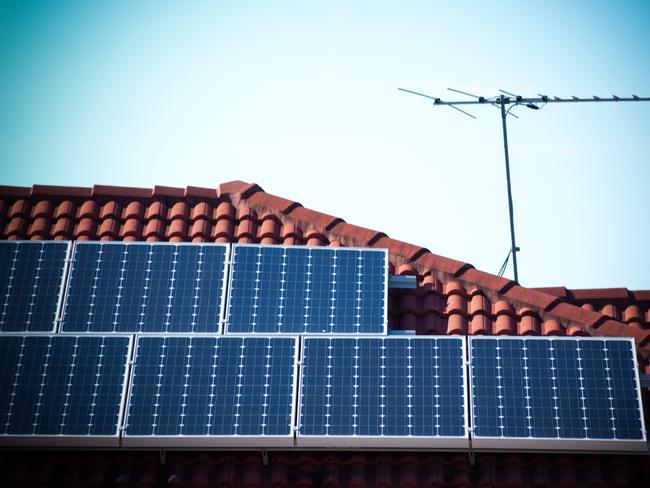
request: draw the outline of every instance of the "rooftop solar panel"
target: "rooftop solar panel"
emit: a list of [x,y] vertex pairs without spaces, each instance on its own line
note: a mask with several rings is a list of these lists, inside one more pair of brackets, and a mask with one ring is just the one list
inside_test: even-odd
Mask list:
[[227,333],[344,334],[385,334],[387,326],[387,290],[388,270],[387,251],[383,249],[327,248],[282,246],[234,245],[227,312],[226,327]]
[[298,344],[297,338],[281,337],[247,337],[223,336],[219,337],[139,336],[137,342],[125,426],[124,445],[154,447],[293,447],[293,412]]
[[473,446],[478,449],[521,448],[575,450],[647,450],[633,340],[617,338],[575,338],[471,337],[470,342],[470,372],[473,428],[472,432]]
[[89,335],[85,336],[41,335],[0,335],[0,445],[7,446],[31,445],[36,446],[96,446],[117,447],[119,443],[119,427],[126,382],[127,363],[130,353],[130,337]]
[[90,242],[77,242],[74,247],[68,287],[63,308],[61,332],[134,333],[219,333],[225,295],[226,263],[228,246],[221,244]]
[[297,442],[297,447],[380,447],[468,448],[464,337],[409,337],[370,338],[350,337],[303,337]]
[[56,323],[56,319],[61,297],[70,243],[62,241],[0,241],[0,332],[54,332]]

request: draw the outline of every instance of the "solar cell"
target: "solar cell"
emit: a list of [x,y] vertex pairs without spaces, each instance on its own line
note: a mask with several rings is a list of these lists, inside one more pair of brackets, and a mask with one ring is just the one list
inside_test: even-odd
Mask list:
[[47,446],[52,445],[77,446],[118,446],[119,439],[118,430],[126,381],[127,363],[130,351],[130,337],[89,335],[85,336],[41,335],[5,335],[0,337],[0,444],[7,446],[32,445]]
[[618,338],[519,338],[471,337],[470,342],[470,373],[473,428],[472,432],[473,444],[475,448],[548,448],[594,450],[646,450],[646,445],[633,340]]
[[124,445],[155,447],[167,446],[254,447],[293,446],[293,412],[298,338],[280,337],[247,337],[223,336],[219,337],[139,336],[137,342],[125,426]]
[[57,241],[0,241],[0,332],[51,332],[55,330],[56,318],[61,296],[66,267],[66,260],[70,246],[69,242]]
[[402,337],[367,338],[359,337],[304,337],[302,350],[297,447],[405,447],[468,448],[464,339],[457,337],[421,337]]
[[387,325],[387,288],[388,272],[387,251],[383,249],[327,248],[283,246],[234,245],[233,252],[226,329],[228,333],[284,333],[288,334],[321,333],[338,334],[385,333]]
[[220,332],[221,317],[225,296],[226,262],[228,247],[221,244],[90,242],[77,242],[74,247],[69,282],[62,315],[61,332],[174,333],[196,333]]

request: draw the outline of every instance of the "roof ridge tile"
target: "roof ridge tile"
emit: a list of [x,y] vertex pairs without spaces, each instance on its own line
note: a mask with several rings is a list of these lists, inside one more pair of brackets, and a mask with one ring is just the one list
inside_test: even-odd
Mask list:
[[28,197],[31,195],[32,189],[31,187],[16,186],[4,185],[0,185],[0,196],[5,197]]
[[99,185],[94,185],[92,188],[92,193],[91,197],[99,197],[97,196],[113,198],[151,198],[152,189],[130,187]]
[[93,188],[87,187],[64,186],[48,185],[41,185],[35,184],[31,190],[31,196],[51,196],[69,198],[75,197],[88,198],[92,197]]

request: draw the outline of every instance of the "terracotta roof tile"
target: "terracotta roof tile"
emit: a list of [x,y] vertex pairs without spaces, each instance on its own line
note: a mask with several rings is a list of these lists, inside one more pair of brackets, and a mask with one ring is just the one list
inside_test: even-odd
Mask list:
[[65,200],[58,205],[54,214],[54,219],[59,219],[64,218],[71,219],[75,218],[76,214],[77,207],[71,200]]
[[238,198],[245,199],[249,198],[254,194],[258,192],[263,192],[262,188],[255,184],[251,184],[240,181],[231,181],[233,182],[224,183],[219,186],[219,195],[226,195],[231,196],[233,195]]
[[26,197],[30,197],[32,189],[29,187],[22,187],[12,186],[0,185],[0,195],[6,198],[17,197],[17,198]]
[[559,298],[551,296],[535,290],[526,288],[515,284],[504,293],[509,298],[517,302],[525,303],[530,306],[532,306],[544,311],[552,309],[557,304],[561,302]]
[[94,185],[92,189],[92,198],[103,197],[126,199],[133,198],[150,198],[152,190],[148,189],[114,186]]
[[456,277],[460,276],[474,267],[468,263],[467,263],[444,257],[428,252],[422,254],[417,258],[416,262],[424,268],[431,269],[441,273]]
[[185,195],[185,189],[183,188],[162,186],[157,185],[153,187],[153,191],[149,194],[155,198],[161,198],[170,197],[176,199],[183,198]]
[[184,197],[190,199],[196,199],[215,200],[215,202],[218,198],[218,193],[217,189],[213,188],[208,188],[188,186],[184,191]]
[[299,222],[308,224],[324,231],[331,231],[339,224],[344,223],[343,219],[305,208],[294,202],[296,205],[283,212],[288,215],[293,219]]
[[74,198],[90,198],[92,195],[92,188],[82,187],[59,186],[41,185],[34,185],[31,189],[31,195],[36,196]]

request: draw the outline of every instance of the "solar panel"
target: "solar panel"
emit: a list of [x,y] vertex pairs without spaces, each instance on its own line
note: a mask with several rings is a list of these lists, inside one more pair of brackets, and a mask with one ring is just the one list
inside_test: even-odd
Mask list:
[[421,336],[417,337],[354,338],[348,337],[303,337],[297,447],[395,447],[468,448],[464,338]]
[[169,336],[165,337],[139,336],[137,342],[125,425],[124,446],[163,447],[167,446],[212,447],[256,447],[293,446],[293,412],[298,338],[280,337],[191,337]]
[[68,287],[62,317],[61,332],[174,333],[196,333],[220,332],[221,315],[225,298],[226,260],[229,246],[221,244],[90,242],[76,242],[74,248]]
[[388,273],[387,250],[381,249],[326,248],[282,246],[234,245],[226,324],[226,330],[230,333],[276,333],[299,334],[305,333],[354,334],[364,333],[385,334],[387,326],[387,287]]
[[471,337],[470,342],[470,366],[473,446],[477,448],[517,448],[577,450],[647,450],[633,340],[618,338],[573,338]]
[[57,241],[0,241],[0,332],[51,332],[55,331],[56,317],[60,301],[66,267],[66,260],[70,247],[69,242]]
[[0,444],[6,446],[32,445],[39,446],[118,446],[122,400],[126,387],[126,373],[130,350],[131,337],[117,336],[67,336],[51,335],[0,335]]

